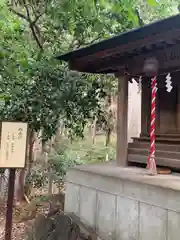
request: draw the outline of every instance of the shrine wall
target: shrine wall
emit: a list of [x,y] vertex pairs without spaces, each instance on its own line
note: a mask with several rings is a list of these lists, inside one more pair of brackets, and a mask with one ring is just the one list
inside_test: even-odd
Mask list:
[[173,133],[177,131],[176,120],[177,120],[176,117],[177,110],[176,109],[176,88],[174,87],[172,91],[173,92],[168,93],[164,88],[159,89],[159,100],[158,98],[159,104],[159,131],[162,133]]
[[130,142],[133,140],[130,138],[135,137],[139,137],[141,130],[141,92],[139,87],[137,83],[133,79],[133,83],[129,83],[128,102],[128,142]]
[[65,212],[73,212],[79,216],[82,222],[94,228],[102,239],[107,240],[153,240],[179,240],[180,230],[180,191],[179,176],[168,175],[166,176],[149,177],[145,171],[139,168],[121,168],[112,163],[110,164],[105,164],[91,164],[77,167],[68,171],[66,181]]
[[[156,99],[156,133],[159,134],[171,134],[176,133],[180,131],[180,110],[179,106],[180,106],[179,102],[180,92],[175,84],[171,92],[167,92],[165,84],[165,80],[164,75],[161,80],[160,78],[161,83],[161,84],[158,89]],[[150,85],[151,84],[146,81],[144,81],[142,87],[142,103],[141,110],[142,114],[141,123],[141,135],[148,135],[149,131],[150,121],[151,96],[151,90]]]

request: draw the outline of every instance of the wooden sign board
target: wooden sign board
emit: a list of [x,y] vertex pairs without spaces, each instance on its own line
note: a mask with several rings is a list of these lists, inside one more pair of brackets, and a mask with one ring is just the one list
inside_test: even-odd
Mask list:
[[2,122],[1,134],[0,157],[0,168],[24,168],[25,164],[26,149],[27,137],[27,123],[17,122]]

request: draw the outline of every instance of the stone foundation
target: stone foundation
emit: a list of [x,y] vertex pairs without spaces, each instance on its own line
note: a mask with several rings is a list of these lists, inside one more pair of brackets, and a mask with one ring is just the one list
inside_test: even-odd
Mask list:
[[146,170],[135,168],[121,168],[112,163],[110,164],[97,164],[85,165],[69,170],[67,174],[66,188],[65,207],[65,212],[73,212],[81,218],[81,220],[95,229],[103,239],[108,240],[179,240],[180,232],[180,177],[175,175],[169,175],[163,176],[159,175],[154,177],[148,176]]

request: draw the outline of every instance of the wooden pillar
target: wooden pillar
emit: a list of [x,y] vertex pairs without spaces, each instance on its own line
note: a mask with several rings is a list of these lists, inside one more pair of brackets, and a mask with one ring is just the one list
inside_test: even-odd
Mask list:
[[116,154],[117,164],[120,166],[126,166],[127,164],[127,153],[128,141],[127,143],[128,127],[128,80],[126,76],[119,76],[118,81],[118,92],[117,111],[117,139]]

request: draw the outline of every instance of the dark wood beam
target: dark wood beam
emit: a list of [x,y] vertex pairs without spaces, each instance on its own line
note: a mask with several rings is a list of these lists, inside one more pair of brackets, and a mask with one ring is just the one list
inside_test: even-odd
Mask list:
[[156,45],[157,48],[160,45],[167,43],[173,45],[171,44],[175,44],[177,39],[180,39],[180,29],[174,29],[176,30],[171,30],[164,33],[158,33],[142,39],[115,47],[113,46],[110,48],[106,49],[102,51],[98,51],[90,55],[85,56],[77,59],[81,61],[87,60],[86,61],[86,62],[93,61],[98,59],[105,58],[118,54],[126,55],[126,53],[128,53],[137,52],[139,48],[143,48],[144,47],[147,49],[152,49],[152,45]]
[[169,72],[171,68],[172,69],[176,69],[180,68],[180,44],[178,44],[171,47],[161,50],[156,51],[152,53],[137,56],[130,59],[126,62],[126,66],[127,66],[129,72],[133,75],[139,74],[143,74],[143,68],[145,59],[147,59],[153,56],[154,58],[155,56],[159,63],[159,72],[162,73],[166,71],[168,69]]
[[108,59],[104,59],[97,61],[98,60],[91,62],[87,62],[87,64],[84,64],[80,61],[75,61],[70,65],[73,70],[83,71],[87,72],[90,71],[96,73],[107,73],[120,72],[124,73],[126,70],[130,75],[134,76],[139,75],[143,75],[143,68],[145,59],[147,59],[151,57],[156,57],[159,63],[159,68],[161,73],[162,73],[168,69],[175,69],[180,68],[180,43],[177,44],[172,46],[164,46],[164,48],[151,51],[145,54],[139,54],[135,56],[131,57],[124,58],[117,55],[113,57],[109,57]]
[[107,66],[105,67],[110,67],[113,61],[112,59],[116,60],[117,59],[122,64],[124,59],[128,59],[126,58],[131,57],[134,55],[137,55],[146,54],[150,52],[153,53],[154,51],[174,45],[180,40],[180,30],[175,29],[163,34],[157,34],[149,37],[145,39],[138,40],[131,43],[125,44],[118,47],[110,48],[103,51],[100,51],[90,55],[84,57],[73,59],[70,60],[71,64],[70,64],[73,69],[87,69],[88,64],[94,63],[96,66],[100,64],[100,62],[105,62],[103,63]]

